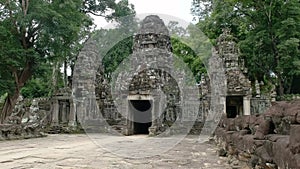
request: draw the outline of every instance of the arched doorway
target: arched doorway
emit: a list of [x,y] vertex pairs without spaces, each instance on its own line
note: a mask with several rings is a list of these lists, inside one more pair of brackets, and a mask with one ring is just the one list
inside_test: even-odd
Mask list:
[[150,100],[129,100],[129,112],[132,113],[133,121],[133,134],[149,134],[149,127],[151,127],[152,123],[152,108],[153,110],[152,101]]

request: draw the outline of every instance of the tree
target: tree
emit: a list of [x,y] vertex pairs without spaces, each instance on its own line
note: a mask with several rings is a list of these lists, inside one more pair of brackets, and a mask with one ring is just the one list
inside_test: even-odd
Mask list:
[[68,47],[74,43],[78,37],[77,35],[83,25],[89,25],[89,19],[82,13],[75,11],[79,11],[81,7],[79,1],[66,1],[62,2],[36,1],[23,0],[19,1],[1,0],[1,38],[0,42],[1,46],[1,51],[0,56],[2,61],[1,65],[1,69],[6,71],[1,71],[1,76],[9,86],[6,85],[7,88],[1,89],[1,92],[7,92],[8,94],[2,112],[1,122],[2,120],[11,113],[22,88],[35,72],[41,63],[45,63],[47,60],[51,60],[62,56],[59,54],[68,52]]
[[194,25],[190,25],[186,28],[181,27],[178,22],[172,21],[168,23],[168,27],[171,37],[171,41],[173,50],[172,53],[174,54],[184,61],[187,65],[190,70],[191,70],[196,81],[199,82],[201,77],[201,74],[206,73],[206,69],[204,63],[205,65],[206,60],[210,54],[211,50],[210,42],[209,42],[207,37],[195,26]]
[[[213,42],[220,34],[221,29],[225,27],[230,28],[233,35],[236,38],[241,50],[241,55],[244,59],[249,72],[249,76],[251,80],[256,80],[268,82],[272,82],[274,75],[278,93],[281,97],[284,93],[289,93],[292,79],[299,72],[299,68],[297,65],[300,55],[299,50],[300,26],[299,22],[300,16],[300,6],[299,1],[293,0],[286,1],[282,0],[253,1],[247,0],[208,1],[206,0],[194,0],[193,12],[197,17],[200,13],[198,26],[202,29]],[[203,5],[205,2],[206,6]]]
[[179,38],[172,37],[171,40],[173,50],[172,53],[176,56],[180,58],[187,66],[192,72],[194,77],[195,77],[196,82],[199,82],[201,77],[201,74],[206,72],[206,70],[202,61],[200,57],[195,53],[191,47],[178,39]]
[[7,97],[1,113],[1,122],[11,113],[23,87],[37,71],[40,65],[45,64],[52,65],[61,60],[65,60],[69,57],[70,61],[75,56],[84,40],[88,38],[88,34],[93,23],[91,18],[88,13],[96,13],[106,16],[107,9],[112,12],[107,15],[107,19],[112,19],[126,13],[124,10],[131,11],[131,8],[127,9],[124,5],[128,4],[128,0],[124,0],[117,3],[113,0],[100,1],[94,0],[88,0],[84,1],[76,0],[52,1],[45,0],[37,1],[21,0],[17,1],[5,0],[0,0],[0,57],[1,61],[0,66],[1,67],[0,74],[1,79],[0,84],[0,95],[7,93]]

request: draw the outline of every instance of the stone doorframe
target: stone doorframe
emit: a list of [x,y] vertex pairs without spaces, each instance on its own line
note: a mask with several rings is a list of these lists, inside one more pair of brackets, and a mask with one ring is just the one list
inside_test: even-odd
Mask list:
[[126,135],[133,135],[134,133],[134,123],[133,118],[134,120],[133,114],[134,113],[130,112],[129,103],[131,100],[148,100],[150,101],[152,105],[151,106],[152,124],[150,128],[149,126],[149,136],[152,136],[157,135],[158,129],[161,123],[161,120],[158,118],[160,117],[159,113],[161,108],[160,107],[160,98],[149,94],[138,94],[134,95],[129,95],[127,96],[126,105],[127,118],[126,119],[126,129],[125,129],[123,134]]
[[252,114],[250,112],[250,105],[251,95],[227,95],[225,100],[227,100],[224,103],[225,107],[224,105],[224,112],[226,116],[227,114],[227,108],[225,108],[229,105],[227,105],[227,101],[228,97],[241,97],[242,99],[242,113],[240,114],[236,114],[241,116],[244,115],[248,115]]
[[249,96],[243,96],[243,115],[251,115],[250,108],[250,103],[251,95],[247,95]]

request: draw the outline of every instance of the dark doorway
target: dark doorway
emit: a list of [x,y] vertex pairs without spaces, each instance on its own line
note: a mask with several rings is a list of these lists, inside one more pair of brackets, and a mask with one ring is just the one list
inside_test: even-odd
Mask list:
[[133,113],[133,133],[136,134],[149,134],[149,127],[151,127],[152,123],[152,101],[148,100],[131,100],[130,103],[130,112]]
[[227,97],[226,98],[226,112],[227,118],[234,118],[238,116],[238,115],[242,115],[243,113],[243,97],[241,96],[229,96]]
[[227,106],[226,109],[227,118],[235,118],[237,116],[238,112],[237,111],[237,107],[235,106]]

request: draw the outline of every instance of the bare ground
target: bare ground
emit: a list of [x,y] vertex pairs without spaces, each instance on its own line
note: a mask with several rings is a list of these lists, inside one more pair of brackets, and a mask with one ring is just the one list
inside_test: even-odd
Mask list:
[[[143,157],[143,155],[146,151],[158,149],[158,147],[151,145],[144,144],[132,145],[128,145],[129,142],[133,142],[149,138],[144,135],[139,135],[127,137],[133,141],[129,141],[123,137],[111,136],[102,137],[99,141],[102,145],[96,144],[95,141],[86,135],[82,134],[78,134],[74,135],[48,135],[47,137],[24,140],[4,141],[0,142],[0,169],[13,168],[20,169],[24,168],[59,169],[107,169],[114,168],[126,169],[139,168],[143,169],[152,168],[161,168],[165,169],[172,168],[191,168],[199,169],[203,168],[216,169],[221,169],[232,168],[226,163],[227,159],[223,157],[218,157],[216,151],[217,150],[215,146],[206,142],[200,143],[197,136],[189,136],[185,138],[175,146],[169,150],[149,157]],[[121,150],[126,151],[126,146],[129,146],[128,150],[131,149],[137,150],[130,156],[131,150],[124,156],[119,156],[122,154]],[[113,148],[108,150],[103,149],[106,145]],[[162,138],[167,142],[169,138]],[[140,158],[138,157],[140,152]],[[145,152],[142,151],[144,148]]]

